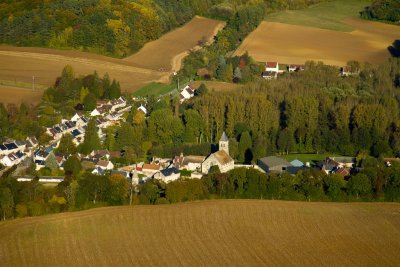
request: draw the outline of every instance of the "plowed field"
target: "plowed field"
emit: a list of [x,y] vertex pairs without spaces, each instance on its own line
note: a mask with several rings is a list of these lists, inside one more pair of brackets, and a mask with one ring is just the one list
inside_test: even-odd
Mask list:
[[172,205],[99,208],[87,211],[21,219],[0,223],[0,257],[2,266],[254,266],[398,266],[400,259],[400,204],[384,203],[323,203],[289,202],[254,200],[222,200],[220,201],[206,201]]

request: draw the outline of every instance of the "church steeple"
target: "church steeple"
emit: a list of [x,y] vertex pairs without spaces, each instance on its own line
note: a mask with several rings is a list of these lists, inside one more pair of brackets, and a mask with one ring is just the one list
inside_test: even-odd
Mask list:
[[229,140],[225,132],[224,131],[219,141],[219,150],[224,150],[229,156]]

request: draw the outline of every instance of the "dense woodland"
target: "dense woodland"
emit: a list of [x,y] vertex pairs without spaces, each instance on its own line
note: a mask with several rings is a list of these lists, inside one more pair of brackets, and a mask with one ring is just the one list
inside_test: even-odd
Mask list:
[[397,0],[374,0],[371,4],[370,6],[366,6],[364,10],[360,12],[361,17],[366,18],[364,19],[379,20],[393,23],[400,24],[400,2]]
[[[298,0],[294,1],[282,0],[249,1],[237,0],[233,1],[213,0],[201,0],[179,1],[157,0],[89,0],[85,1],[71,0],[21,0],[15,1],[7,0],[0,2],[0,43],[22,46],[34,46],[58,48],[71,48],[119,57],[123,57],[136,51],[147,42],[156,39],[166,32],[187,22],[196,15],[200,15],[223,19],[229,19],[235,16],[245,16],[250,21],[255,15],[257,19],[262,18],[267,11],[301,8],[320,0]],[[254,26],[246,22],[239,26],[245,31]]]

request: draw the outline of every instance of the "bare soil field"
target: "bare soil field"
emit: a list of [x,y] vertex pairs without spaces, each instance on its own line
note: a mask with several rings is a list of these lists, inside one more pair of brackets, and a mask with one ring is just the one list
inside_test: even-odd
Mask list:
[[0,223],[0,258],[3,266],[200,266],[392,266],[398,266],[400,259],[400,204],[386,203],[318,203],[253,200],[219,200],[155,206],[126,206],[95,209],[87,211],[21,219]]
[[235,53],[235,55],[240,55],[248,51],[250,55],[256,60],[261,62],[270,61],[276,61],[287,64],[304,64],[306,60],[322,61],[327,64],[342,66],[349,60],[356,60],[362,62],[379,63],[385,61],[390,55],[387,48],[400,36],[400,27],[382,23],[362,20],[355,18],[350,18],[342,21],[356,29],[350,32],[345,32],[294,25],[272,22],[262,22],[258,28],[249,35]]
[[197,88],[203,83],[205,84],[209,91],[226,92],[233,91],[238,89],[242,87],[242,85],[240,84],[231,83],[216,81],[195,81],[190,84],[195,88]]
[[16,87],[0,85],[0,102],[7,106],[7,104],[13,104],[20,105],[22,102],[31,104],[35,105],[39,103],[41,99],[43,92],[42,90],[38,90],[26,89]]
[[225,26],[224,22],[196,16],[196,17],[184,26],[166,34],[157,40],[148,43],[137,53],[124,59],[124,61],[132,63],[140,67],[157,71],[176,71],[180,69],[181,61],[185,55],[187,55],[189,49],[198,49],[199,41],[202,40],[208,42],[212,41],[214,35]]
[[96,70],[101,76],[108,72],[111,78],[114,78],[119,81],[123,90],[132,92],[151,82],[168,82],[169,78],[173,71],[180,68],[181,61],[186,54],[181,54],[191,49],[196,47],[199,40],[204,37],[208,40],[214,36],[215,33],[223,27],[224,23],[219,21],[199,17],[195,17],[194,19],[185,25],[163,36],[159,39],[148,44],[138,53],[125,59],[117,59],[83,52],[42,48],[25,48],[6,46],[0,46],[0,80],[17,81],[28,83],[32,82],[32,76],[35,76],[35,82],[43,85],[50,86],[54,84],[56,77],[60,75],[61,71],[65,65],[70,64],[74,69],[77,75],[84,75],[92,73]]

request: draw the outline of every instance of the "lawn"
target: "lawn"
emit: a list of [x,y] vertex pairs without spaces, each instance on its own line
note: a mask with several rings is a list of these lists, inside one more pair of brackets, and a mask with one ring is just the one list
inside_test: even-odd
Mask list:
[[266,20],[270,22],[278,22],[295,25],[313,27],[332,30],[349,32],[355,29],[351,26],[342,22],[343,19],[347,18],[358,17],[360,12],[364,7],[369,5],[371,1],[363,0],[335,0],[337,1],[332,1],[320,3],[301,10],[290,10],[274,13],[267,15]]
[[[177,84],[174,82],[167,84],[153,82],[146,85],[133,93],[133,96],[138,97],[144,97],[152,95],[154,96],[158,96],[167,94],[171,92],[177,92]],[[181,89],[188,84],[188,79],[184,79],[186,80],[181,81],[179,86]]]

